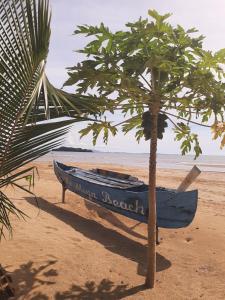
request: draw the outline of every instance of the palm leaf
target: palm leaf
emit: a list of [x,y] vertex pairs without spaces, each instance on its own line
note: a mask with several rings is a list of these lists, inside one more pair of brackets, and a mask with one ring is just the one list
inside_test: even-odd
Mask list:
[[58,122],[41,124],[22,126],[24,125],[19,126],[14,130],[14,134],[11,138],[10,146],[8,150],[4,155],[4,163],[2,163],[0,170],[0,177],[3,177],[10,173],[14,171],[18,168],[31,161],[45,154],[55,147],[61,144],[64,138],[63,136],[67,133],[70,127],[69,125],[75,122],[73,119],[71,120],[66,120]]
[[[48,119],[65,116],[65,114],[72,117],[79,118],[82,114],[83,118],[88,118],[89,115],[100,115],[101,111],[105,112],[106,100],[96,96],[75,94],[69,93],[60,89],[55,88],[49,81],[47,77],[43,75],[42,85],[34,106],[27,112],[28,122],[36,122]],[[45,113],[48,111],[48,114]]]
[[11,232],[12,229],[11,224],[9,217],[10,213],[15,215],[19,217],[24,215],[24,213],[18,209],[8,197],[1,191],[0,192],[0,239],[3,234],[4,236],[4,228]]
[[[50,31],[50,21],[51,17],[48,0],[0,0],[0,126],[1,130],[0,135],[0,189],[6,186],[11,185],[21,188],[29,192],[29,190],[18,183],[18,180],[25,177],[31,172],[31,168],[21,171],[15,171],[20,167],[33,160],[45,154],[53,148],[62,143],[63,137],[68,131],[72,123],[81,120],[80,116],[89,112],[88,107],[84,105],[84,101],[67,93],[54,88],[47,79],[44,72],[49,45]],[[10,212],[19,216],[21,213],[2,191],[0,190],[0,224],[7,229],[11,228],[9,217]],[[36,122],[42,120],[64,115],[76,115],[76,119],[64,120],[52,123],[37,124]]]

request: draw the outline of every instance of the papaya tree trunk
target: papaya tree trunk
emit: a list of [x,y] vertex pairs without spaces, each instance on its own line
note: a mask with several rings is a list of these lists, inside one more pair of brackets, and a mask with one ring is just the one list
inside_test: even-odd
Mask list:
[[148,202],[149,206],[148,229],[148,239],[147,260],[147,265],[146,286],[149,288],[153,288],[155,283],[156,261],[156,204],[156,165],[157,143],[157,133],[158,113],[157,109],[155,110],[151,110],[151,117],[152,121],[151,126],[151,135],[150,146],[149,169],[149,187]]

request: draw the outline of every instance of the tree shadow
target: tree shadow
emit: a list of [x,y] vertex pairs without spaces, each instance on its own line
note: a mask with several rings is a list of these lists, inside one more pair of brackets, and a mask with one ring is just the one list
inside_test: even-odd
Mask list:
[[[47,285],[55,285],[54,277],[58,276],[58,273],[56,269],[50,268],[58,261],[54,260],[48,260],[47,262],[36,268],[31,260],[25,264],[20,265],[20,267],[12,272],[11,274],[13,281],[13,285],[15,289],[16,298],[23,297],[22,299],[26,299],[28,296],[32,296],[31,300],[48,300],[47,296],[39,292],[35,293],[35,289],[39,288],[40,286]],[[40,275],[43,278],[45,279],[40,279]]]
[[55,300],[118,300],[136,294],[136,293],[145,289],[145,285],[135,286],[137,287],[128,288],[128,285],[126,284],[115,285],[113,282],[107,279],[103,279],[98,286],[94,281],[87,281],[83,287],[73,284],[69,290],[64,292],[57,292],[55,295]]
[[[98,242],[103,245],[106,249],[114,253],[124,257],[130,260],[137,262],[138,266],[137,271],[139,275],[145,276],[146,272],[146,259],[147,247],[142,244],[127,237],[112,229],[106,228],[101,224],[93,220],[87,219],[73,212],[66,210],[61,207],[56,206],[42,198],[39,198],[39,207],[43,210],[54,216],[65,223],[81,233],[89,239],[94,240]],[[156,256],[156,270],[157,272],[165,270],[171,266],[171,262],[165,258],[161,255],[157,253]],[[26,198],[28,202],[32,205],[36,206],[35,200],[32,198]]]
[[[70,288],[66,291],[60,292],[55,292],[55,295],[51,297],[48,296],[42,292],[37,290],[45,285],[50,286],[55,284],[54,277],[58,275],[58,271],[50,267],[56,263],[56,261],[50,260],[38,267],[34,267],[34,263],[31,261],[25,264],[23,264],[18,268],[14,270],[11,274],[13,281],[13,285],[15,289],[15,297],[12,299],[24,299],[24,300],[28,298],[32,300],[93,300],[118,300],[135,294],[146,289],[146,285],[139,285],[134,287],[130,287],[126,284],[122,283],[117,285],[108,279],[103,279],[98,285],[93,281],[87,281],[84,286],[80,286],[76,284],[72,284]],[[0,300],[6,300],[12,298],[1,298],[0,296]],[[40,279],[40,275],[43,278],[45,279]]]

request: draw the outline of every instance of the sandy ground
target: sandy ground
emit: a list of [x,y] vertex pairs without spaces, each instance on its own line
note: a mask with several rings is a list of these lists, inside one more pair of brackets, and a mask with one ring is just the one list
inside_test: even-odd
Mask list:
[[[52,167],[49,163],[38,163],[40,178],[36,183],[34,191],[38,198],[39,210],[34,199],[23,192],[10,190],[7,191],[17,206],[29,216],[25,221],[13,218],[14,234],[12,239],[2,240],[0,247],[0,262],[11,273],[16,290],[16,299],[36,300],[103,299],[158,299],[162,300],[187,299],[225,299],[225,173],[202,173],[192,188],[199,188],[199,204],[196,216],[192,224],[187,228],[176,230],[160,230],[161,243],[157,248],[157,281],[154,290],[145,290],[143,285],[144,281],[146,257],[146,225],[142,224],[135,226],[136,222],[96,206],[85,201],[77,195],[67,192],[65,204],[60,203],[61,197],[61,187],[54,175]],[[158,184],[168,187],[177,187],[186,173],[185,171],[158,170]],[[104,168],[128,172],[147,181],[147,169],[143,170],[103,165]],[[95,166],[81,163],[80,166],[87,168]]]

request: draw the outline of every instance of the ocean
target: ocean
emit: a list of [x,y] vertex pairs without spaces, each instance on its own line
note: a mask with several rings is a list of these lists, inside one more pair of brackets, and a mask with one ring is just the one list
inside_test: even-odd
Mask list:
[[[141,168],[148,168],[149,154],[145,153],[140,153],[136,154],[134,153],[112,152],[58,152],[52,151],[52,152],[38,159],[37,161],[51,161],[55,160],[66,163],[73,162],[89,163],[96,164],[96,168],[100,164],[108,164]],[[197,165],[201,171],[218,172],[225,172],[225,156],[213,156],[203,155],[198,158],[194,161],[194,156],[190,155],[183,156],[175,154],[157,154],[157,167],[167,169],[175,169],[190,170],[193,165]]]

